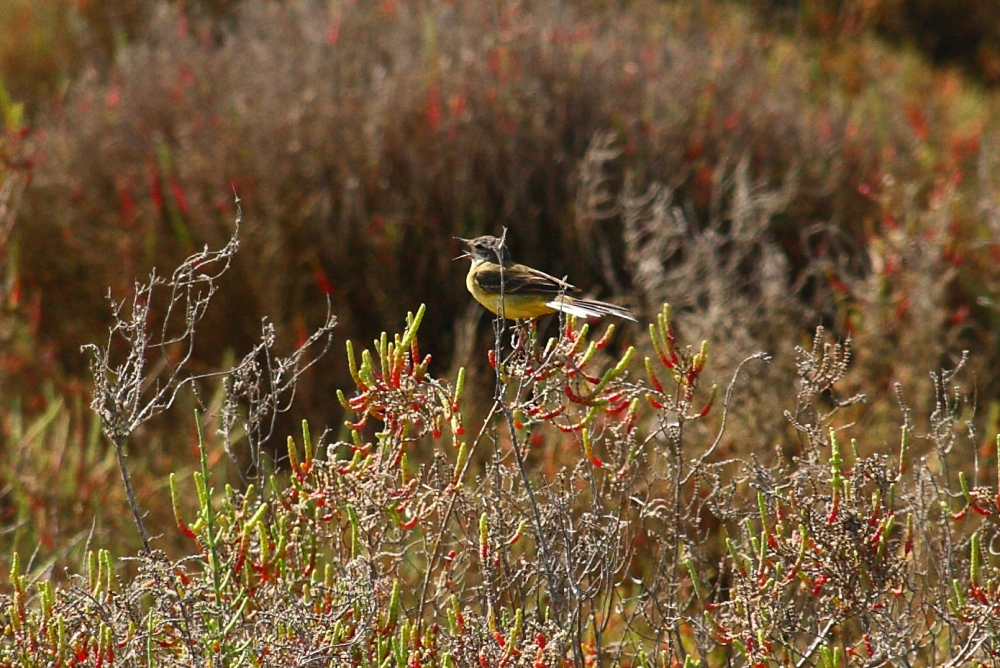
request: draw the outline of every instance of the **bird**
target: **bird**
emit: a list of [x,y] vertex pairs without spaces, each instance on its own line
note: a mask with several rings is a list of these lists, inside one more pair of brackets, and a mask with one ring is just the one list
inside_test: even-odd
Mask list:
[[627,309],[610,303],[574,297],[567,293],[579,291],[574,286],[567,282],[525,265],[514,263],[503,240],[487,234],[473,239],[455,238],[467,245],[467,250],[456,259],[467,257],[473,259],[466,280],[466,286],[476,300],[494,314],[500,314],[502,292],[502,316],[515,320],[530,320],[555,312],[586,318],[611,315],[632,321],[636,320]]

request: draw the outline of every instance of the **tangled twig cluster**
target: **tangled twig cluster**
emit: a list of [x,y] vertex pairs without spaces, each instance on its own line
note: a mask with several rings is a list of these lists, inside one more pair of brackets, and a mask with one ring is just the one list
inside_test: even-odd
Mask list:
[[[191,542],[191,556],[171,560],[151,547],[131,559],[136,575],[122,576],[108,551],[91,552],[85,572],[63,588],[42,581],[32,590],[16,559],[1,606],[0,665],[47,665],[376,666],[795,666],[996,664],[1000,572],[989,564],[1000,511],[997,489],[972,483],[961,453],[969,444],[968,407],[958,380],[963,364],[935,375],[936,400],[921,433],[915,411],[905,409],[898,455],[867,454],[838,421],[840,411],[862,397],[838,398],[851,356],[851,342],[829,343],[819,330],[812,346],[798,348],[799,399],[786,415],[792,432],[804,435],[797,455],[768,464],[725,457],[726,419],[741,371],[761,355],[738,364],[720,407],[714,412],[716,390],[701,387],[710,351],[680,343],[667,306],[650,326],[642,364],[635,345],[621,349],[614,325],[592,338],[589,326],[569,316],[544,343],[531,323],[514,326],[509,346],[503,321],[487,358],[496,375],[494,401],[481,425],[466,431],[464,370],[452,381],[435,377],[417,339],[426,310],[421,306],[398,335],[384,334],[359,353],[349,341],[346,354],[355,388],[338,396],[348,414],[340,439],[314,438],[304,423],[301,444],[289,438],[287,476],[270,470],[260,445],[305,364],[305,348],[285,359],[271,354],[269,336],[231,372],[220,431],[228,435],[243,417],[254,474],[220,490],[209,463],[209,445],[199,430],[200,465],[193,475],[196,503],[186,505],[182,481],[171,475],[170,489],[177,530]],[[122,362],[112,365],[113,348],[95,350],[96,396],[108,437],[114,445],[151,414],[168,409],[180,388],[199,379],[183,373],[184,356],[221,272],[203,267],[232,259],[226,250],[190,261],[169,281],[153,278],[112,333],[128,343]],[[165,284],[171,293],[159,338],[148,338],[152,294]],[[150,350],[165,356],[159,372],[147,369]],[[169,316],[175,307],[185,314],[177,333],[172,333]],[[220,443],[242,473],[233,438]],[[913,442],[930,441],[927,457],[915,459]],[[716,419],[716,436],[690,427]],[[332,319],[307,344],[327,338]]]

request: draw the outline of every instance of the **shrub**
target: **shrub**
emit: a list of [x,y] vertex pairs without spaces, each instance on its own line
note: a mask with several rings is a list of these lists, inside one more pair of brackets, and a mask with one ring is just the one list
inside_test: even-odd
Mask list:
[[[621,192],[627,175],[634,196],[661,182],[684,218],[676,220],[676,243],[696,234],[712,240],[730,230],[728,199],[738,172],[747,193],[775,190],[779,199],[758,210],[725,275],[731,279],[766,248],[768,300],[785,304],[792,314],[765,332],[767,320],[757,320],[762,348],[789,336],[784,324],[804,308],[803,337],[822,318],[847,332],[847,298],[837,289],[871,277],[869,243],[886,235],[882,220],[924,211],[939,182],[957,179],[954,190],[971,212],[987,194],[975,174],[979,143],[989,117],[986,100],[955,75],[935,73],[915,57],[891,52],[870,36],[861,36],[833,55],[808,42],[758,30],[747,13],[734,8],[634,4],[616,10],[545,2],[519,8],[485,2],[407,5],[359,3],[246,4],[224,28],[164,5],[155,12],[146,39],[124,48],[115,71],[78,78],[59,106],[39,124],[46,155],[27,197],[20,237],[27,294],[44,294],[40,327],[67,371],[83,372],[77,346],[105,328],[99,297],[104,286],[187,255],[194,247],[223,240],[231,183],[238,183],[253,224],[244,239],[246,261],[233,268],[242,278],[221,295],[219,313],[203,325],[204,368],[212,368],[226,346],[247,347],[257,336],[256,318],[267,312],[289,340],[320,315],[327,293],[341,317],[341,336],[368,339],[403,318],[403,304],[428,303],[432,351],[440,361],[463,365],[456,316],[467,303],[449,237],[510,228],[515,257],[600,292],[615,293],[655,313],[664,296],[685,312],[694,295],[663,282],[651,295],[632,296],[641,279],[614,217],[594,219],[580,167],[595,136],[612,133],[617,154],[607,162],[610,192]],[[342,371],[316,378],[310,415],[333,419],[322,397],[349,380]],[[949,308],[970,307],[972,321],[983,319],[973,294],[948,289]],[[956,240],[977,237],[975,217],[956,219]],[[882,192],[887,179],[910,199],[883,207]],[[660,270],[671,276],[684,243]],[[978,240],[963,255],[986,259]]]
[[905,48],[915,48],[937,63],[962,66],[974,76],[991,85],[1000,83],[1000,28],[1000,9],[995,4],[961,0],[957,2],[941,2],[933,0],[879,0],[863,3],[845,2],[841,0],[806,0],[802,2],[783,2],[779,0],[754,0],[748,3],[770,21],[777,19],[790,28],[798,29],[829,43],[832,48],[844,49],[845,43],[866,33],[876,33]]
[[[13,666],[38,659],[54,665],[112,665],[116,662],[170,665],[325,665],[552,666],[564,663],[626,665],[867,665],[872,661],[926,665],[994,660],[996,631],[993,609],[1000,586],[988,552],[1000,503],[996,488],[975,484],[980,464],[968,467],[971,439],[959,367],[934,374],[935,398],[926,435],[917,431],[914,412],[907,409],[897,455],[863,455],[837,416],[852,400],[838,400],[832,411],[822,406],[848,371],[851,345],[826,342],[820,330],[811,349],[798,349],[798,404],[788,421],[804,440],[800,457],[771,463],[723,456],[719,449],[738,376],[758,360],[741,363],[722,398],[702,385],[710,361],[707,346],[689,347],[678,341],[667,306],[649,328],[653,355],[639,363],[634,348],[608,355],[615,326],[591,337],[588,325],[568,317],[544,344],[534,324],[505,329],[498,319],[494,347],[486,355],[495,373],[494,404],[482,424],[466,424],[464,369],[453,382],[434,376],[417,337],[427,310],[422,306],[400,334],[379,337],[370,351],[346,345],[353,390],[338,396],[351,416],[345,439],[315,440],[304,423],[301,443],[288,439],[288,477],[266,472],[266,460],[255,463],[256,478],[221,488],[209,466],[210,450],[199,423],[199,464],[190,482],[169,478],[176,530],[190,541],[190,555],[175,560],[150,549],[129,560],[137,572],[120,578],[109,551],[90,552],[83,572],[64,588],[43,579],[32,591],[16,556],[2,608],[4,628],[0,659]],[[917,461],[910,446],[915,439],[928,441],[934,456]],[[694,428],[712,417],[718,415],[715,438],[702,438]]]

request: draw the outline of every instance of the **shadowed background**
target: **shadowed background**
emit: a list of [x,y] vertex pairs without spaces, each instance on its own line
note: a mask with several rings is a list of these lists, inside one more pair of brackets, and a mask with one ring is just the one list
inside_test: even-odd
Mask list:
[[[972,349],[983,443],[995,436],[998,411],[995,342],[1000,219],[996,157],[1000,19],[987,3],[901,2],[402,2],[79,2],[0,0],[4,172],[14,206],[5,216],[0,404],[8,451],[36,438],[52,439],[38,466],[13,457],[8,480],[29,479],[27,496],[10,495],[10,522],[37,507],[50,519],[32,528],[59,545],[61,529],[118,493],[104,448],[88,431],[89,376],[80,345],[104,339],[110,321],[106,288],[122,299],[153,266],[165,271],[197,248],[222,246],[233,228],[233,188],[243,200],[245,224],[241,252],[199,334],[197,368],[217,369],[227,352],[242,355],[259,336],[262,316],[274,320],[287,350],[323,321],[328,297],[339,320],[335,351],[304,379],[293,417],[336,426],[342,417],[333,390],[350,384],[341,346],[399,330],[407,311],[429,305],[420,340],[442,376],[468,364],[472,380],[485,377],[489,325],[466,293],[454,235],[498,234],[506,226],[514,258],[570,280],[591,296],[629,306],[644,321],[669,300],[685,340],[709,340],[715,381],[725,382],[743,357],[763,349],[777,358],[749,382],[726,445],[729,453],[770,452],[788,430],[777,396],[793,400],[793,349],[820,323],[856,341],[855,383],[880,389],[857,418],[885,440],[882,416],[899,413],[891,387],[898,382],[918,406],[931,396],[927,373]],[[189,452],[191,428],[163,420],[138,435],[150,474],[140,493],[155,498],[161,474]],[[69,487],[48,484],[67,467],[53,453],[77,452],[79,473]],[[614,344],[645,343],[641,327],[625,327]]]

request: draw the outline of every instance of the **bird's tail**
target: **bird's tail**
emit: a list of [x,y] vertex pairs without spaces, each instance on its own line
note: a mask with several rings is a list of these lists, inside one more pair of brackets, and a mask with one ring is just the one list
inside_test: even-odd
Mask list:
[[578,299],[570,296],[563,296],[545,304],[549,307],[570,315],[587,318],[611,315],[633,321],[637,320],[626,308],[608,303],[595,300]]

